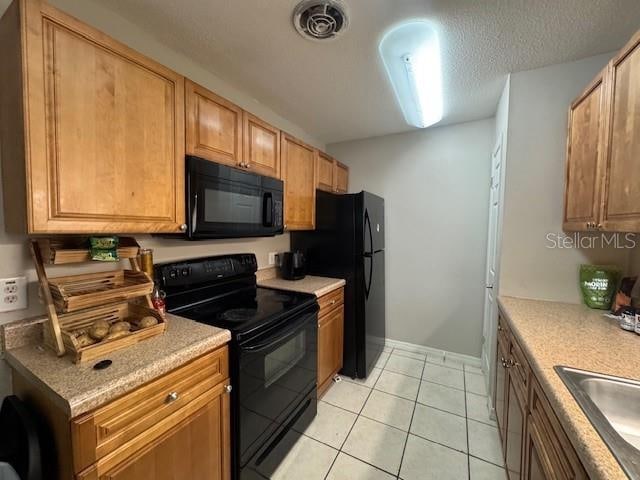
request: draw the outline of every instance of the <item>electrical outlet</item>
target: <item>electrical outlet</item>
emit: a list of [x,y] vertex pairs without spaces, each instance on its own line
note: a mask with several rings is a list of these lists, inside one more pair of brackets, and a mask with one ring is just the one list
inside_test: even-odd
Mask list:
[[278,252],[269,252],[268,259],[268,261],[269,265],[276,265],[277,263]]
[[27,300],[27,278],[23,276],[21,277],[17,277],[0,279],[0,312],[4,312],[17,310],[26,309],[28,305]]

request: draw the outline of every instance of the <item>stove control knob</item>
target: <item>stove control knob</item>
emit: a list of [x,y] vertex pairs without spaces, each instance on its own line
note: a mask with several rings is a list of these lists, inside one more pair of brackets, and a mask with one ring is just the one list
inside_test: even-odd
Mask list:
[[169,271],[169,277],[173,279],[176,278],[178,273],[177,270],[173,269]]
[[188,268],[183,268],[181,272],[181,275],[184,276],[188,276],[189,274],[190,273]]

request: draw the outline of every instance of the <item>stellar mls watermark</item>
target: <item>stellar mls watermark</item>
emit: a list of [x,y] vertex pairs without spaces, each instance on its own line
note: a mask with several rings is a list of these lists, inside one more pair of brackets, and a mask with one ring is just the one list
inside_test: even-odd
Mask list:
[[570,234],[562,233],[547,233],[546,238],[546,248],[553,249],[596,249],[605,247],[609,247],[619,249],[632,249],[636,247],[637,243],[636,235],[632,233],[603,233],[599,234],[575,232]]

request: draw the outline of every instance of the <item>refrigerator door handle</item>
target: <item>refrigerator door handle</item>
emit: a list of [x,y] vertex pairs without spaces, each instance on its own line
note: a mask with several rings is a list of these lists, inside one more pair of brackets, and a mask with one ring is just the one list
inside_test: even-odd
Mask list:
[[373,263],[374,255],[370,254],[365,254],[365,258],[370,258],[369,275],[368,281],[365,280],[365,298],[368,299],[370,294],[371,286],[373,275]]
[[370,252],[365,252],[365,255],[369,254],[374,252],[373,243],[373,238],[370,219],[368,214],[368,210],[365,210],[364,217],[364,221],[365,225],[367,228],[369,236],[370,244]]

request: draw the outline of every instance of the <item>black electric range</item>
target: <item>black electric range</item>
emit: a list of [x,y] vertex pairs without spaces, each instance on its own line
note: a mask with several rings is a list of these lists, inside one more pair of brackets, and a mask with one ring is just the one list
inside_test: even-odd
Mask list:
[[166,294],[167,311],[196,321],[230,330],[233,336],[230,344],[231,408],[232,479],[269,478],[287,451],[283,440],[289,430],[303,431],[315,416],[317,408],[317,301],[314,295],[257,287],[256,280],[257,261],[253,254],[232,255],[201,258],[156,265],[154,277]]

